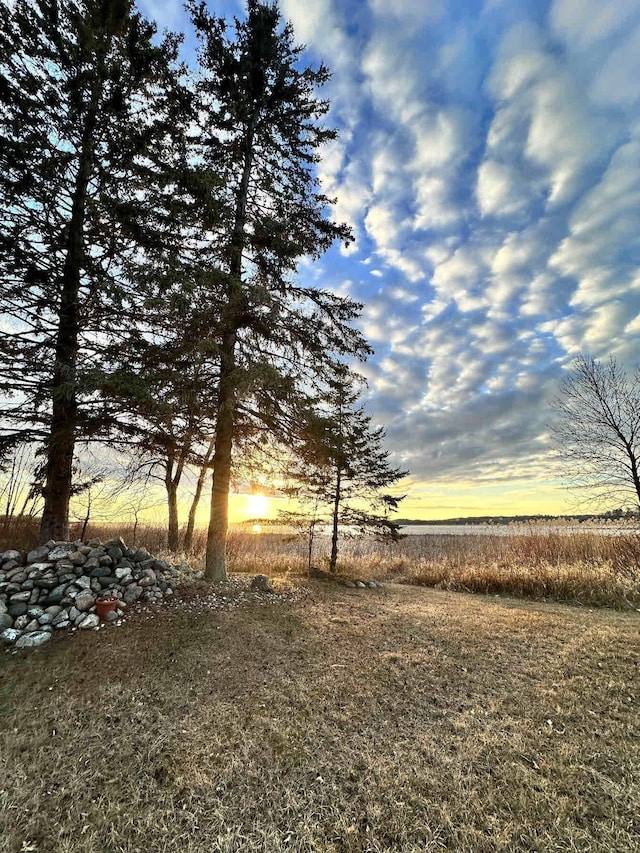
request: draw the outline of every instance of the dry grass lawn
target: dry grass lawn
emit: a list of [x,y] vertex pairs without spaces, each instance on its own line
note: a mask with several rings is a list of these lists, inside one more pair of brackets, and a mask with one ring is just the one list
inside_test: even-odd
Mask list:
[[475,853],[509,851],[633,853],[640,850],[639,615],[395,585],[365,591],[315,583],[295,601],[198,612],[188,604],[98,632],[61,638],[35,652],[0,656],[0,850],[12,853],[124,853],[325,851],[332,853],[371,851],[453,851]]

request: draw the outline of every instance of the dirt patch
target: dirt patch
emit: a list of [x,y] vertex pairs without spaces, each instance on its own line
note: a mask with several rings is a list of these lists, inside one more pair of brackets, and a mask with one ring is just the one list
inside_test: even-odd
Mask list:
[[313,582],[307,592],[275,604],[258,599],[218,608],[202,606],[203,595],[113,628],[56,642],[28,654],[5,655],[0,662],[0,850],[7,851],[255,851],[501,851],[638,851],[639,746],[638,671],[640,645],[637,615],[395,586],[379,590],[354,590]]

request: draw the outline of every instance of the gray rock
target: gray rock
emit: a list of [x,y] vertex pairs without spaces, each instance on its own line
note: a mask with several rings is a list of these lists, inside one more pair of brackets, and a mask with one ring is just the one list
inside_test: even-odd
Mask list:
[[71,606],[67,611],[68,617],[71,621],[75,621],[81,614],[81,613],[75,606]]
[[39,562],[45,560],[48,556],[50,552],[51,548],[47,545],[43,545],[31,551],[27,555],[26,560],[28,564]]
[[31,596],[31,590],[26,590],[28,591],[23,591],[14,593],[10,596],[9,600],[11,604],[22,602],[28,602]]
[[37,631],[40,627],[39,623],[37,619],[30,619],[27,617],[29,620],[27,624],[24,628],[24,633],[30,632]]
[[59,630],[65,629],[69,627],[72,623],[67,619],[66,619],[54,624],[53,625],[54,629]]
[[84,565],[87,559],[87,557],[79,551],[75,551],[69,555],[69,560],[75,567],[79,567]]
[[8,572],[22,565],[20,563],[14,560],[11,560],[4,563],[0,563],[2,566],[2,572]]
[[21,584],[27,580],[27,572],[23,567],[18,567],[6,573],[6,579],[14,583]]
[[366,586],[364,582],[358,580],[358,581],[355,582],[356,587],[361,588],[366,588]]
[[92,628],[96,628],[100,623],[99,617],[95,614],[89,614],[80,622],[79,627],[80,629],[87,630]]
[[10,604],[8,608],[8,612],[12,617],[16,618],[27,613],[28,607],[26,603],[22,602],[19,602],[14,604]]
[[98,559],[103,556],[104,556],[106,552],[105,548],[101,546],[96,547],[92,548],[88,555],[89,559]]
[[71,543],[62,543],[53,548],[48,554],[48,558],[53,561],[64,559],[68,557],[76,551],[76,547]]
[[7,645],[13,644],[21,635],[21,631],[13,628],[5,628],[0,634],[0,642]]
[[377,588],[377,584],[373,581],[371,580],[366,582],[366,586],[371,589],[375,589]]
[[0,554],[0,563],[6,563],[4,562],[14,561],[19,564],[23,562],[24,557],[23,553],[19,551],[14,549],[10,549]]
[[78,545],[77,550],[81,553],[86,556],[90,555],[92,548],[91,546],[90,546],[82,544]]
[[117,579],[122,580],[126,578],[131,577],[132,573],[132,569],[128,567],[120,567],[116,568],[114,574]]
[[48,613],[44,613],[38,617],[38,622],[40,626],[49,625],[53,622],[54,617]]
[[99,558],[99,566],[110,567],[114,566],[114,560],[107,554]]
[[151,555],[146,548],[139,548],[133,552],[132,556],[132,560],[137,563],[145,561],[151,558]]
[[356,588],[356,584],[351,580],[349,579],[345,579],[344,584],[345,587],[352,588]]
[[95,557],[88,557],[86,562],[84,565],[83,569],[85,573],[92,570],[96,568],[100,565],[99,559]]
[[77,578],[75,582],[75,586],[81,589],[87,590],[91,587],[91,582],[89,578],[83,575]]
[[61,613],[63,609],[60,605],[53,605],[52,606],[48,606],[45,610],[46,613],[51,615],[54,617]]
[[12,628],[14,621],[12,617],[6,612],[0,612],[0,632],[8,628]]
[[51,633],[44,631],[34,631],[29,633],[24,634],[17,639],[15,643],[15,648],[36,648],[51,640]]
[[101,565],[93,569],[90,573],[90,578],[100,578],[110,576],[112,575],[112,571],[109,565]]
[[28,614],[23,614],[15,619],[13,627],[17,630],[21,631],[21,632],[25,630],[30,621]]
[[28,608],[28,615],[32,618],[39,618],[44,612],[44,608],[36,605]]
[[98,538],[91,538],[87,543],[87,545],[91,546],[93,548],[101,547],[102,544],[100,539]]
[[272,592],[273,590],[271,585],[269,576],[263,574],[259,574],[254,576],[251,582],[251,589],[264,592]]
[[87,591],[81,591],[77,596],[75,600],[75,606],[78,611],[84,612],[90,609],[95,603],[95,599],[93,595]]
[[44,574],[48,576],[52,575],[56,567],[54,563],[48,562],[38,562],[30,565],[27,569],[29,578],[36,578],[41,576]]
[[26,590],[32,591],[35,587],[35,584],[33,580],[29,579],[23,581],[21,585],[23,591]]
[[0,614],[7,613],[7,607],[6,603],[2,600],[0,600]]
[[35,580],[35,585],[39,588],[45,590],[52,590],[56,588],[59,584],[59,579],[56,577],[42,577]]
[[123,557],[124,553],[123,549],[117,546],[113,546],[108,548],[106,557],[109,556],[113,563],[117,564],[119,560]]
[[21,591],[21,587],[20,584],[14,583],[7,583],[4,590],[6,595],[10,596]]
[[100,579],[92,578],[91,580],[90,587],[91,591],[95,594],[99,594],[102,588],[100,583]]
[[59,585],[50,591],[48,595],[46,600],[48,605],[55,605],[59,604],[64,596],[66,590],[69,582],[64,582]]
[[111,547],[118,547],[124,553],[127,549],[125,542],[119,537],[113,537],[102,544],[107,550]]
[[156,581],[156,576],[153,570],[147,570],[138,580],[138,584],[142,587],[150,587],[155,585]]
[[58,614],[54,616],[52,623],[55,627],[59,627],[63,623],[69,624],[69,613],[65,610],[61,610]]
[[130,584],[126,589],[123,596],[124,600],[127,604],[133,604],[139,598],[142,593],[142,588],[137,584]]
[[119,617],[117,611],[110,611],[104,615],[104,620],[107,622],[112,622],[116,621]]

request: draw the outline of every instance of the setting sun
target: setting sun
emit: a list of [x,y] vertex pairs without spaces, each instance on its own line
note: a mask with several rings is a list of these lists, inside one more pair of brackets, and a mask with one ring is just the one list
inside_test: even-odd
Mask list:
[[269,500],[263,493],[257,493],[248,496],[246,505],[248,514],[253,518],[260,518],[266,516],[269,511]]

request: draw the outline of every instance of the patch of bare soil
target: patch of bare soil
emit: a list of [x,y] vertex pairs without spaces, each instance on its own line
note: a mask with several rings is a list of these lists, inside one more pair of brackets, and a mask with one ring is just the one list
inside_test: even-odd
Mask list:
[[144,613],[120,626],[64,638],[31,652],[0,657],[0,850],[15,853],[210,851],[452,851],[482,853],[501,851],[640,851],[640,722],[638,712],[639,621],[637,614],[599,611],[390,585],[380,590],[356,590],[314,582],[308,589],[284,590],[270,598],[238,588],[225,604],[205,586],[191,598]]

